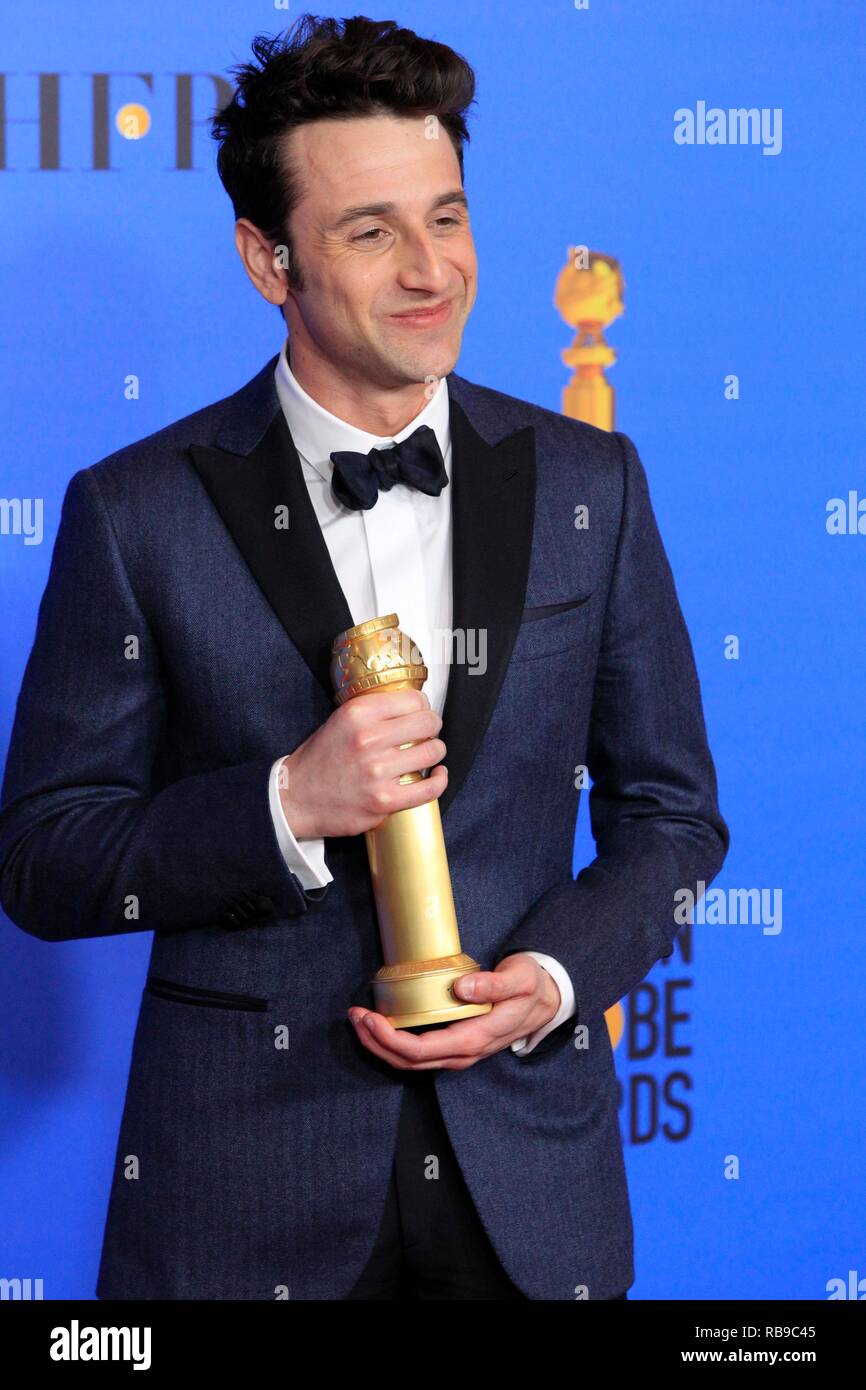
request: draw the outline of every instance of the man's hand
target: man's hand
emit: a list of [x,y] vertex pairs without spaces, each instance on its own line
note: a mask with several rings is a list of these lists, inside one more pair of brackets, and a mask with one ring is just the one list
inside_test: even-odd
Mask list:
[[[422,691],[381,691],[351,699],[333,713],[318,730],[282,761],[280,797],[288,824],[299,839],[358,835],[377,826],[391,814],[438,799],[447,785],[447,768],[439,764],[447,749],[438,734],[443,722]],[[429,776],[412,783],[400,784],[400,776],[433,767]]]
[[462,1070],[507,1047],[514,1041],[535,1031],[551,1019],[560,1006],[560,989],[545,969],[530,955],[519,951],[503,959],[492,972],[473,972],[458,979],[454,987],[455,994],[465,1001],[493,1002],[493,1009],[487,1014],[457,1021],[444,1028],[435,1028],[421,1035],[393,1027],[382,1014],[357,1007],[349,1009],[349,1017],[363,1046],[398,1069],[416,1071],[436,1068]]

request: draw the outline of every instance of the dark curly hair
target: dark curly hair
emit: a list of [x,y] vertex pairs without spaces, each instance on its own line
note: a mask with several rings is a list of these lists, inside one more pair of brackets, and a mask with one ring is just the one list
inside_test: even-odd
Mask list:
[[238,84],[230,102],[211,118],[213,138],[221,142],[217,158],[218,175],[231,200],[236,218],[246,217],[262,231],[272,245],[286,245],[289,287],[303,290],[303,277],[288,229],[289,218],[301,194],[299,177],[281,150],[285,133],[308,122],[329,118],[386,114],[436,116],[452,140],[463,178],[463,144],[470,139],[464,117],[474,100],[475,76],[469,64],[449,47],[419,36],[391,20],[376,21],[360,16],[341,20],[304,14],[280,37],[256,36],[251,47],[257,63],[240,63],[230,69]]

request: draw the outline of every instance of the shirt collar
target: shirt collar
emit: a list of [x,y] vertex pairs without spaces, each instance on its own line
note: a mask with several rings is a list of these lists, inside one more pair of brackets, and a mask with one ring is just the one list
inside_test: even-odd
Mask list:
[[275,386],[297,452],[329,483],[334,469],[330,454],[337,451],[369,452],[373,447],[385,447],[402,441],[423,424],[434,430],[445,464],[446,474],[450,477],[450,421],[447,379],[441,378],[431,398],[418,415],[394,436],[381,437],[370,434],[332,414],[309,396],[299,384],[289,366],[287,337],[280,352],[275,372]]

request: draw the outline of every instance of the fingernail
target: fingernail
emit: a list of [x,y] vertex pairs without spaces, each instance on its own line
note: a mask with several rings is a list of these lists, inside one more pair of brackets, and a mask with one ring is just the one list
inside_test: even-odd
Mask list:
[[475,990],[475,981],[470,978],[464,978],[459,981],[460,993],[462,997],[467,998],[473,997]]
[[364,1023],[371,1032],[375,1032],[375,1024],[371,1014],[366,1014],[364,1017]]

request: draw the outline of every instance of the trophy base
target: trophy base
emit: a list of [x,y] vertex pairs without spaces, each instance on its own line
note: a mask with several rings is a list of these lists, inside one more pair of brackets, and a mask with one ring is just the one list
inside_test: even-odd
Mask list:
[[395,1028],[407,1028],[451,1022],[488,1013],[493,1008],[490,1002],[474,1003],[458,1000],[452,992],[453,983],[463,975],[479,970],[478,964],[465,952],[428,961],[410,961],[382,967],[373,980],[375,1007]]

